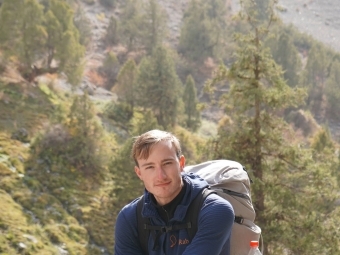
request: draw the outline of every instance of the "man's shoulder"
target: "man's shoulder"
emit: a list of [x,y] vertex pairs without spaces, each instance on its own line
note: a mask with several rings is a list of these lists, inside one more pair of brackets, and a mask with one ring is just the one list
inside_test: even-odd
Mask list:
[[203,205],[202,209],[206,208],[204,209],[210,210],[210,208],[215,211],[217,210],[221,210],[229,213],[234,214],[234,211],[232,206],[230,202],[222,197],[215,193],[213,193],[206,197],[206,198],[204,202],[203,201]]
[[136,218],[136,213],[138,201],[140,200],[140,197],[135,199],[123,207],[120,211],[118,215],[118,218],[124,217],[125,218],[128,220],[131,220]]

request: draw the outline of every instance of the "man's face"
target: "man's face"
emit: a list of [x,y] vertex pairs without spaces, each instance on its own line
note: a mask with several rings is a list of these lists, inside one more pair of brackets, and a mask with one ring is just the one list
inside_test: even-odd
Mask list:
[[159,205],[164,205],[172,201],[179,193],[183,184],[182,182],[181,173],[185,165],[185,159],[183,155],[179,159],[177,158],[175,148],[170,141],[160,141],[151,148],[149,157],[146,159],[137,158],[139,167],[135,166],[135,171],[137,175],[143,182],[147,190],[154,195],[155,198]]

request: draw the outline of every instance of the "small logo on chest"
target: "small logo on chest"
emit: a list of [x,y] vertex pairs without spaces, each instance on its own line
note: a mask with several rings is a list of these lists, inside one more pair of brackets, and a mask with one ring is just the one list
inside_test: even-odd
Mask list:
[[177,244],[182,245],[184,245],[189,244],[189,240],[187,239],[182,239],[184,240],[180,239],[179,238],[179,243]]
[[[170,243],[171,241],[170,247],[172,248],[177,244],[177,240],[176,236],[172,235],[170,237]],[[178,241],[178,245],[186,245],[190,243],[190,241],[189,240],[185,238],[186,239],[179,239]]]

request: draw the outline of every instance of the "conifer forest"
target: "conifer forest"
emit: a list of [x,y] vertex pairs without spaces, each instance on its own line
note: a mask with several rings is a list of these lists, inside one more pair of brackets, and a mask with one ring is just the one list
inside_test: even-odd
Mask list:
[[264,255],[340,255],[340,50],[287,21],[284,15],[295,15],[312,8],[316,1],[296,1],[300,9],[287,8],[286,0],[11,0],[0,0],[0,254],[51,255],[113,255],[115,222],[117,214],[123,206],[142,194],[144,187],[134,171],[134,163],[130,155],[133,137],[152,129],[168,130],[180,139],[187,166],[215,159],[227,159],[237,161],[246,167],[253,182],[251,186],[252,199],[256,212],[255,223],[262,228]]

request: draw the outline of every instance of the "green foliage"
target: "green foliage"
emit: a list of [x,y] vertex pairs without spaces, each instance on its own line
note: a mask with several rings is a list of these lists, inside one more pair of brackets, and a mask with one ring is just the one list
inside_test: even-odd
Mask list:
[[187,117],[186,120],[186,126],[190,129],[196,131],[199,127],[201,123],[200,112],[198,109],[198,104],[197,93],[194,80],[191,75],[189,75],[186,80],[183,96],[184,108],[185,113]]
[[[290,90],[298,84],[292,70],[299,70],[292,41],[303,54],[309,51],[309,59],[301,84],[309,87],[314,94],[310,105],[317,105],[315,98],[323,98],[328,116],[336,119],[338,111],[339,58],[321,45],[312,50],[312,39],[290,28],[278,27],[276,51],[272,51],[275,61],[282,66],[283,72],[275,65],[264,45],[266,28],[258,28],[259,37],[236,35],[238,48],[231,68],[220,67],[215,80],[231,86],[230,95],[222,95],[222,104],[227,114],[220,120],[217,139],[207,143],[216,133],[216,124],[206,120],[197,133],[177,125],[198,110],[194,82],[188,77],[184,95],[169,52],[158,47],[164,39],[163,28],[166,14],[159,15],[157,1],[120,1],[122,18],[121,24],[112,17],[106,36],[109,45],[131,43],[130,49],[152,54],[140,63],[141,75],[133,60],[128,60],[120,70],[117,58],[110,53],[103,64],[107,77],[113,74],[110,86],[117,80],[113,90],[118,94],[118,102],[110,103],[104,113],[102,123],[98,122],[95,110],[89,98],[80,97],[71,102],[54,92],[49,85],[29,86],[22,84],[0,84],[0,208],[7,208],[0,211],[0,254],[20,254],[17,244],[26,244],[25,254],[57,254],[62,248],[70,254],[92,254],[113,253],[113,239],[112,232],[118,209],[143,193],[143,185],[133,171],[134,164],[130,157],[131,137],[152,129],[168,129],[179,137],[188,165],[221,157],[237,160],[246,165],[255,183],[252,188],[259,224],[263,231],[266,254],[339,254],[339,207],[335,207],[336,192],[340,182],[340,158],[337,145],[326,128],[322,129],[306,144],[296,142],[302,136],[293,132],[282,118],[285,109],[298,105],[303,94],[300,89]],[[42,63],[41,71],[59,72],[68,75],[71,82],[78,83],[82,72],[82,59],[84,48],[90,35],[87,20],[80,9],[74,14],[68,3],[76,4],[76,0],[0,0],[3,4],[0,10],[0,72],[8,65],[5,56],[22,63],[20,72],[31,72],[30,64]],[[185,18],[188,35],[181,34],[182,43],[188,42],[182,63],[177,66],[183,82],[189,73],[200,73],[189,60],[196,59],[200,61],[207,57],[224,57],[228,48],[221,52],[221,44],[227,45],[225,25],[223,0],[209,1],[196,0],[197,13],[187,12]],[[307,124],[305,137],[320,127],[313,122],[312,116],[303,116],[305,112],[296,108],[297,115],[304,117]],[[261,11],[256,14],[258,18],[271,9],[262,8],[268,1],[254,1]],[[245,31],[252,26],[237,23],[239,31]],[[101,124],[109,127],[110,135],[102,131]],[[110,173],[106,169],[108,156],[113,158],[109,165]],[[33,142],[30,137],[43,130]],[[81,0],[93,5],[94,0]],[[293,113],[292,118],[295,125],[297,118]],[[27,131],[23,136],[17,136],[23,130]],[[257,25],[269,19],[265,17]],[[315,64],[318,60],[326,64]],[[71,112],[67,109],[72,102]],[[297,231],[301,238],[295,238]],[[320,68],[324,73],[318,74]],[[284,80],[292,87],[286,86]]]
[[93,178],[94,180],[102,177],[103,172],[105,169],[105,159],[103,155],[104,150],[101,146],[103,131],[95,116],[94,107],[86,93],[82,96],[75,97],[75,98],[70,110],[69,117],[69,122],[66,126],[73,137],[71,145],[69,144],[70,153],[74,152],[69,155],[69,162],[86,176]]
[[112,194],[114,197],[115,209],[117,214],[120,209],[126,204],[143,194],[143,184],[134,172],[134,168],[135,164],[132,159],[130,154],[131,152],[133,139],[128,139],[124,144],[119,150],[109,167],[113,175],[114,181],[114,187],[112,190]]
[[[2,47],[8,50],[12,50],[10,45],[18,45],[20,42],[20,37],[22,20],[21,15],[18,15],[18,13],[22,14],[24,7],[24,0],[17,0],[11,1],[5,0],[2,5],[0,11],[0,42]],[[17,21],[14,17],[20,18]],[[17,22],[12,22],[14,20]]]
[[277,1],[269,0],[255,0],[250,3],[249,1],[241,1],[241,5],[242,4],[244,9],[248,14],[248,15],[252,17],[253,21],[256,21],[257,25],[260,23],[268,21],[271,17],[273,7],[272,6],[273,3],[277,3]]
[[[307,51],[312,47],[313,43],[313,39],[311,35],[300,33],[298,29],[291,24],[285,27],[286,32],[291,36],[291,37],[295,46],[299,49],[299,51],[303,53],[306,49]],[[277,28],[281,29],[280,26]],[[279,35],[279,32],[275,32],[278,33]]]
[[340,98],[340,61],[336,60],[332,63],[330,73],[325,85],[325,94],[327,98],[327,112],[329,116],[335,117],[339,119],[340,117],[340,104],[339,106]]
[[131,133],[132,135],[137,136],[150,130],[157,129],[161,129],[161,127],[158,123],[156,118],[151,110],[146,110],[144,111],[135,111],[134,114],[133,118],[131,120],[131,124],[132,128]]
[[129,51],[135,49],[141,45],[141,39],[143,31],[142,16],[141,11],[141,2],[133,0],[126,0],[122,8],[122,11],[120,16],[119,35],[120,41],[126,45]]
[[135,60],[129,59],[131,60],[126,61],[120,71],[118,75],[117,82],[115,86],[112,91],[116,93],[117,94],[120,101],[124,102],[128,105],[129,105],[132,112],[133,112],[135,104],[136,98],[136,91],[135,93],[138,73],[138,69],[134,61]]
[[313,149],[318,153],[319,153],[323,151],[328,148],[332,150],[334,149],[334,142],[332,141],[330,133],[328,129],[323,128],[315,135],[312,142],[311,147]]
[[[10,194],[5,192],[4,190],[0,189],[0,205],[2,208],[6,208],[6,210],[0,210],[0,229],[1,233],[0,240],[0,250],[1,254],[24,254],[23,252],[26,254],[47,254],[51,255],[57,253],[57,249],[53,247],[51,242],[38,224],[30,225],[27,220],[27,216],[23,211],[21,206],[13,200]],[[18,248],[19,243],[23,243],[26,247],[25,251],[20,252]]]
[[5,1],[1,9],[0,18],[0,30],[2,34],[0,39],[2,48],[9,50],[8,54],[14,54],[18,56],[23,65],[26,72],[28,72],[31,65],[37,61],[39,57],[43,52],[42,48],[45,42],[47,35],[43,25],[43,7],[35,0],[26,0],[24,1]]
[[12,83],[8,84],[2,84],[0,81],[0,88],[4,100],[0,100],[0,130],[10,133],[21,130],[22,128],[27,131],[28,135],[25,139],[29,139],[35,130],[42,126],[43,122],[45,122],[54,111],[53,103],[50,101],[48,97],[43,94],[39,87],[33,87],[30,94],[26,94],[23,84],[16,84]]
[[197,0],[192,0],[189,4],[188,8],[183,18],[183,23],[180,35],[179,42],[178,51],[193,61],[202,61],[209,57],[221,57],[222,52],[220,50],[224,41],[224,36],[226,36],[226,25],[225,21],[226,17],[226,13],[225,2],[220,0],[209,1]]
[[91,33],[92,35],[91,28],[91,24],[90,20],[86,17],[86,15],[84,11],[81,7],[78,7],[74,16],[74,24],[77,29],[79,32],[79,42],[86,47],[90,44],[91,40]]
[[145,49],[150,55],[157,46],[162,44],[166,31],[166,17],[165,13],[156,0],[148,0],[144,2],[140,0],[136,1],[129,0],[124,3],[121,15],[120,14],[119,37],[121,40],[127,47],[129,51],[135,50],[140,48]]
[[181,142],[182,154],[185,156],[186,160],[186,165],[197,164],[207,160],[211,160],[211,158],[207,157],[206,148],[206,144],[207,146],[206,140],[186,129],[180,126],[177,126],[171,130]]
[[271,48],[273,56],[275,62],[281,66],[284,72],[283,76],[289,86],[294,87],[298,85],[300,80],[299,73],[301,70],[302,64],[298,54],[298,52],[294,45],[291,37],[288,33],[284,31],[280,35],[277,41],[272,42],[272,46]]
[[153,52],[152,56],[144,58],[140,64],[139,70],[140,70],[138,78],[138,104],[142,107],[151,109],[156,117],[159,125],[166,129],[176,124],[179,108],[181,104],[181,86],[180,81],[175,71],[173,60],[168,50],[163,47],[159,47]]
[[110,17],[109,25],[108,25],[105,37],[105,41],[106,45],[113,45],[117,44],[119,40],[118,33],[118,23],[116,18],[112,16],[113,17]]
[[[323,160],[321,155],[317,157],[310,150],[306,149],[301,145],[292,143],[294,135],[279,113],[290,107],[295,107],[303,102],[304,90],[290,87],[284,82],[281,69],[276,65],[268,51],[263,45],[268,30],[255,25],[262,23],[253,22],[253,17],[248,14],[244,16],[254,27],[247,35],[235,35],[239,46],[236,52],[235,61],[229,70],[222,66],[213,80],[213,84],[228,79],[230,86],[229,93],[222,98],[223,104],[232,120],[221,123],[218,136],[214,145],[215,158],[230,158],[243,163],[249,171],[254,181],[252,189],[254,202],[258,221],[266,238],[265,254],[281,254],[285,250],[293,254],[339,254],[339,241],[334,242],[334,235],[340,231],[328,223],[328,215],[334,211],[335,184],[330,167],[335,160]],[[294,233],[297,229],[303,238],[296,241]],[[315,244],[311,248],[310,243]],[[319,242],[320,237],[324,240]],[[326,249],[324,243],[328,244]]]
[[58,71],[64,71],[67,77],[69,83],[73,85],[78,85],[80,82],[82,77],[84,65],[82,58],[85,52],[83,47],[79,43],[79,38],[75,37],[72,31],[68,31],[63,34],[62,40],[63,45],[64,43],[64,48],[60,50],[58,54],[60,62],[59,61]]
[[166,34],[166,14],[165,12],[158,3],[157,0],[148,0],[143,6],[143,14],[142,18],[144,23],[143,28],[143,44],[147,52],[151,54],[154,49],[158,46],[162,45],[163,39]]
[[21,61],[23,66],[21,69],[25,77],[30,78],[34,74],[31,66],[43,57],[47,56],[45,66],[39,71],[52,72],[52,60],[58,61],[57,71],[65,73],[70,83],[75,85],[79,83],[83,67],[81,62],[85,52],[83,47],[79,42],[79,33],[73,22],[73,12],[70,6],[64,1],[51,0],[44,2],[45,6],[41,5],[37,0],[21,0],[11,1],[5,0],[0,15],[0,46],[6,50],[9,56],[15,56]]
[[129,123],[130,121],[133,116],[133,111],[130,105],[125,102],[116,103],[114,102],[110,102],[112,103],[108,104],[105,110],[105,115],[109,118],[115,121],[115,124],[121,128],[127,131],[129,130]]
[[325,83],[327,79],[328,75],[328,71],[327,70],[330,62],[326,52],[325,48],[320,45],[315,43],[313,45],[308,53],[308,58],[302,82],[304,86],[308,87],[308,99],[307,103],[314,112],[320,109],[324,92]]
[[42,6],[38,4],[35,0],[26,0],[24,9],[23,18],[22,28],[23,32],[22,37],[22,54],[20,54],[23,58],[23,62],[28,66],[32,65],[37,59],[37,56],[42,53],[42,48],[45,42],[47,35],[45,30],[42,24],[43,20],[43,15]]
[[99,70],[106,78],[106,87],[109,89],[113,87],[116,81],[117,75],[119,71],[120,67],[120,64],[114,52],[110,51],[106,56],[104,60],[102,65]]
[[[82,96],[75,97],[68,116],[67,121],[64,125],[55,125],[46,130],[47,131],[36,139],[32,146],[32,151],[31,168],[44,169],[44,175],[48,175],[51,173],[57,173],[61,175],[59,179],[67,186],[71,185],[74,180],[66,178],[71,175],[74,178],[84,179],[85,183],[95,184],[101,182],[105,168],[105,159],[104,154],[105,148],[102,143],[103,135],[102,130],[95,118],[92,104],[86,94]],[[36,165],[36,161],[41,162]]]

